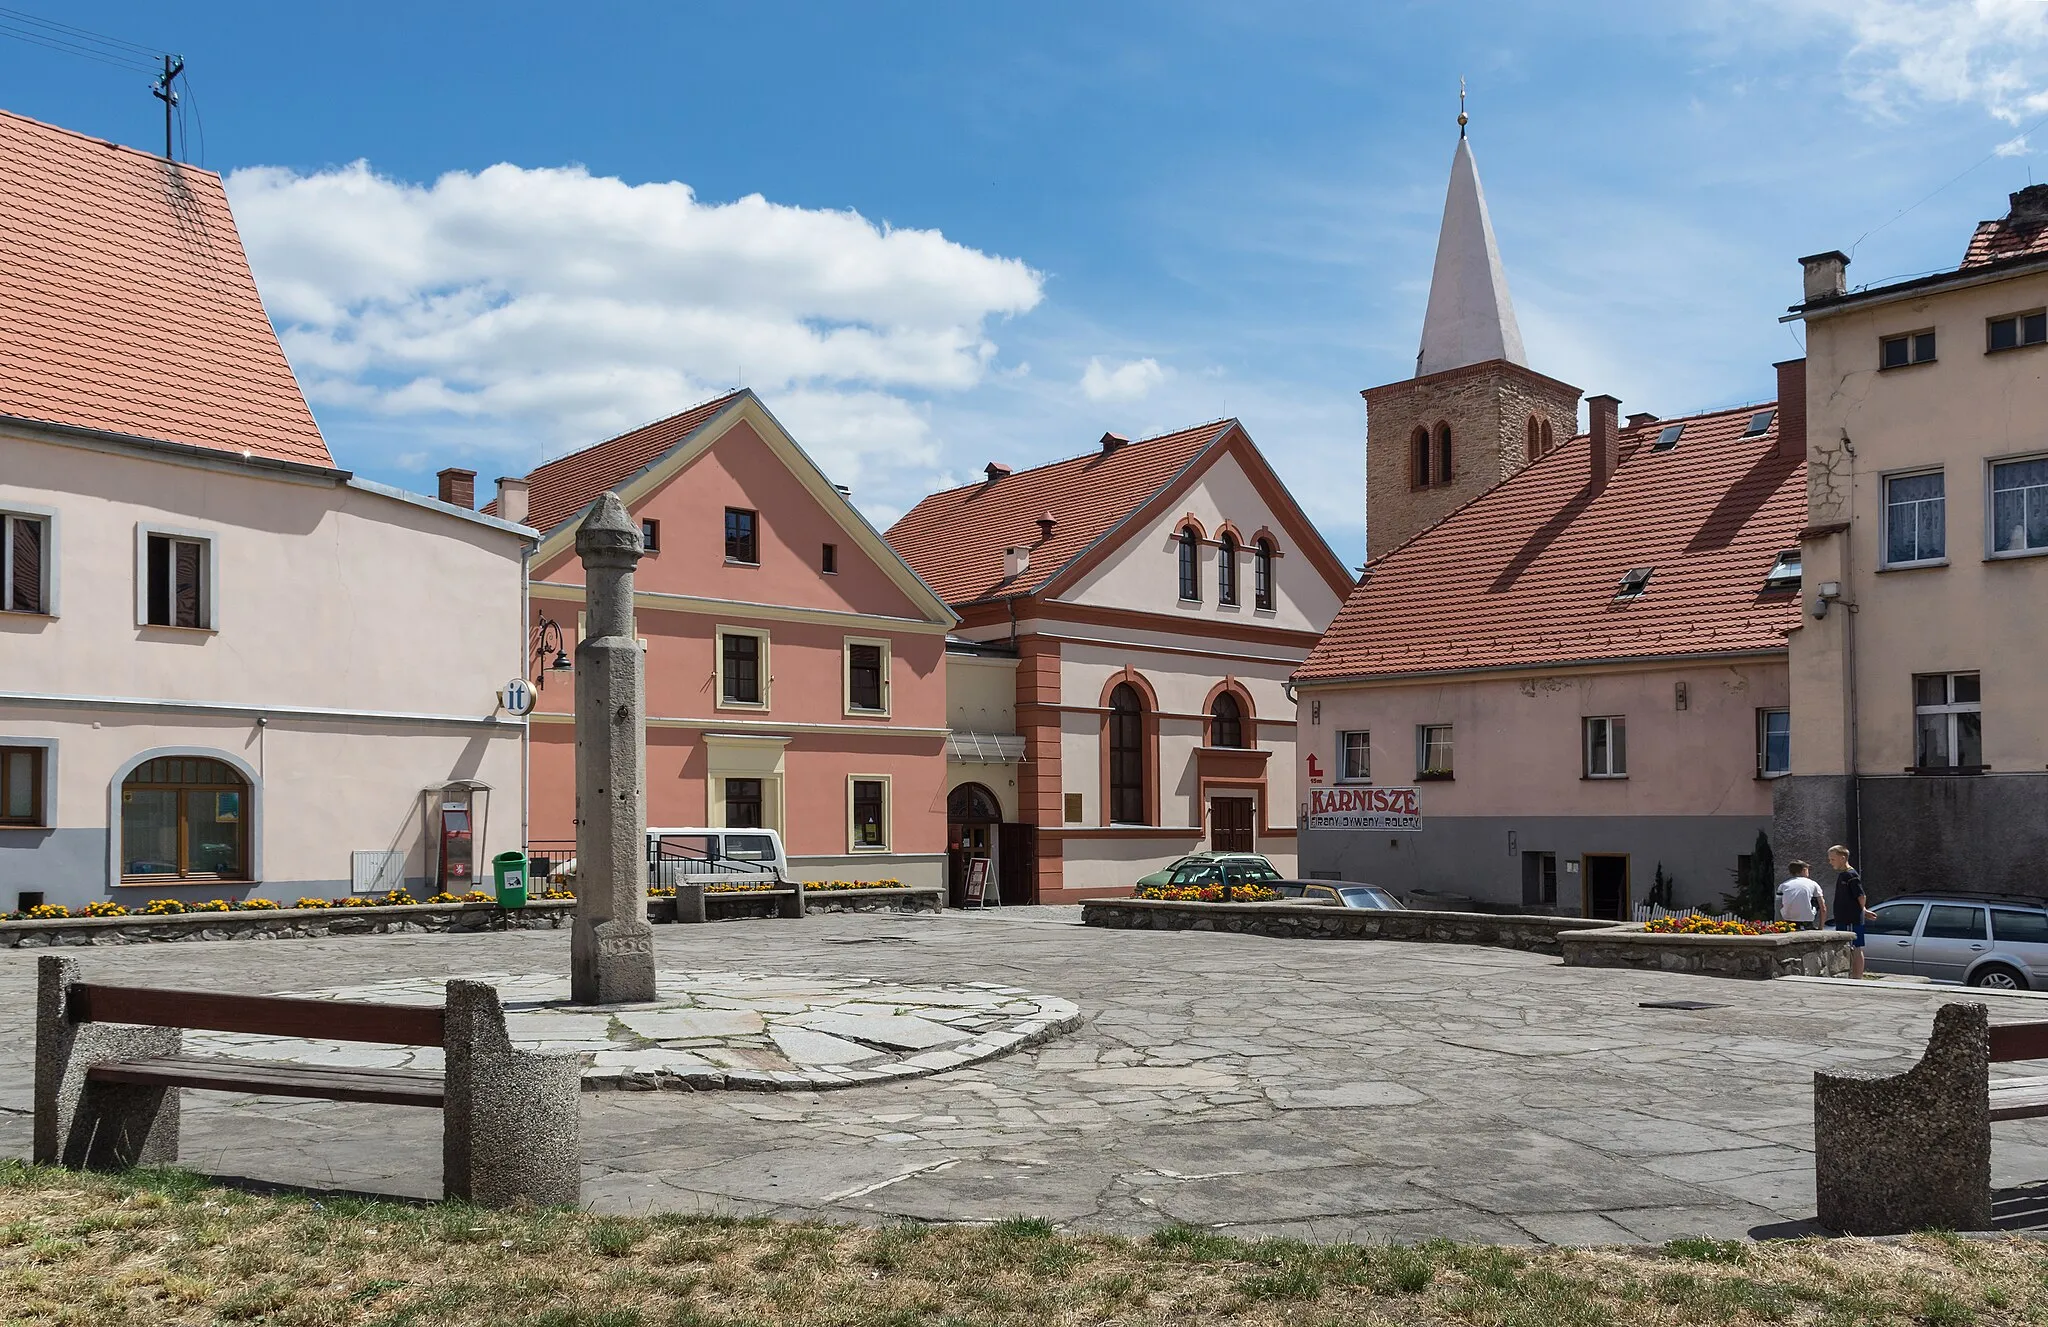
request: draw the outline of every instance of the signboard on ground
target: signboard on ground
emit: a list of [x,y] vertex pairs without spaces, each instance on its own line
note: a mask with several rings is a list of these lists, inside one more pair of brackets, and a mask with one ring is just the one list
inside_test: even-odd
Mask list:
[[991,863],[988,857],[973,857],[966,864],[965,889],[965,907],[987,907],[986,897]]
[[1311,789],[1307,828],[1315,830],[1418,831],[1422,829],[1418,790],[1414,787],[1337,787]]

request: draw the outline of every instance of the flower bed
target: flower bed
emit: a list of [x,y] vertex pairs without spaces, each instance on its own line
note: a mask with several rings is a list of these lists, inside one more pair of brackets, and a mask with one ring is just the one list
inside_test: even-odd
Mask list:
[[1134,891],[1134,898],[1175,902],[1214,903],[1260,903],[1277,901],[1283,897],[1278,891],[1259,885],[1227,886],[1196,886],[1140,885]]
[[1740,920],[1718,920],[1701,916],[1665,916],[1645,922],[1642,929],[1647,933],[1662,934],[1716,936],[1753,936],[1790,933],[1797,929],[1793,923]]

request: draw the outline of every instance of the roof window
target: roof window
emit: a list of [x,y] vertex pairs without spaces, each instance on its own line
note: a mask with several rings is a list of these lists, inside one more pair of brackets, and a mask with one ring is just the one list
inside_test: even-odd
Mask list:
[[1685,429],[1685,424],[1669,424],[1660,431],[1652,447],[1653,451],[1668,451],[1676,446]]
[[1753,414],[1743,435],[1744,438],[1760,436],[1768,430],[1776,414],[1775,409],[1759,411]]
[[1797,548],[1781,552],[1764,580],[1764,591],[1799,590],[1802,579],[1802,551]]
[[1655,567],[1636,567],[1629,570],[1625,575],[1615,596],[1617,601],[1629,601],[1640,597],[1644,594],[1655,571]]

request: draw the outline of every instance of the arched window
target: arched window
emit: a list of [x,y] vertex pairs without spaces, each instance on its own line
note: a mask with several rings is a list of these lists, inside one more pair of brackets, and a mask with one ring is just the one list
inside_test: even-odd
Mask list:
[[949,793],[947,803],[947,818],[949,822],[959,824],[977,824],[1002,822],[1000,803],[991,792],[980,784],[968,783],[955,788]]
[[1234,693],[1226,691],[1217,696],[1212,706],[1211,719],[1210,746],[1217,748],[1241,748],[1245,747],[1242,706]]
[[1217,585],[1219,604],[1236,606],[1239,602],[1238,581],[1236,565],[1238,546],[1235,537],[1227,531],[1219,537]]
[[1526,432],[1525,459],[1529,461],[1535,460],[1542,454],[1539,418],[1532,414],[1527,421]]
[[1435,468],[1435,483],[1446,484],[1453,480],[1452,451],[1452,435],[1448,423],[1439,423],[1437,431],[1437,464]]
[[1126,824],[1147,823],[1144,773],[1145,769],[1142,702],[1136,689],[1128,683],[1119,683],[1110,695],[1109,741],[1110,822]]
[[1541,452],[1546,455],[1555,446],[1551,422],[1546,418],[1541,424]]
[[1412,485],[1417,488],[1428,487],[1431,482],[1431,454],[1429,429],[1418,428],[1412,440],[1411,450]]
[[208,880],[243,880],[248,878],[248,784],[238,772],[223,761],[197,756],[165,756],[145,761],[127,776],[121,787],[121,866],[123,879]]
[[1201,596],[1199,569],[1199,557],[1200,537],[1192,527],[1184,527],[1179,536],[1178,561],[1179,598],[1188,601],[1199,601]]
[[1254,560],[1255,607],[1262,610],[1272,610],[1275,605],[1274,597],[1273,568],[1274,547],[1272,541],[1262,537],[1255,543]]

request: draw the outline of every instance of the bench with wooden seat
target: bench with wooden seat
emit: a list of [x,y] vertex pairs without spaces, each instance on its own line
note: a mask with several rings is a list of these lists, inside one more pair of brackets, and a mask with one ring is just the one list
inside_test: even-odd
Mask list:
[[[449,981],[441,1008],[127,987],[81,982],[75,960],[47,956],[40,959],[35,1072],[34,1160],[96,1170],[177,1161],[180,1089],[189,1089],[437,1108],[443,1112],[444,1194],[493,1207],[524,1200],[542,1205],[580,1202],[579,1056],[518,1052],[509,1041],[496,990],[483,982]],[[443,1049],[444,1070],[330,1067],[183,1053],[183,1029]]]
[[1990,1081],[1991,1064],[2048,1059],[2048,1022],[1990,1026],[1985,1004],[1949,1003],[1937,1010],[1933,1034],[1920,1062],[1902,1074],[1878,1078],[1815,1073],[1815,1155],[1818,1219],[1822,1225],[1851,1234],[1893,1234],[1922,1229],[1980,1230],[1991,1228],[1990,1123],[2048,1116],[2048,1076]]

